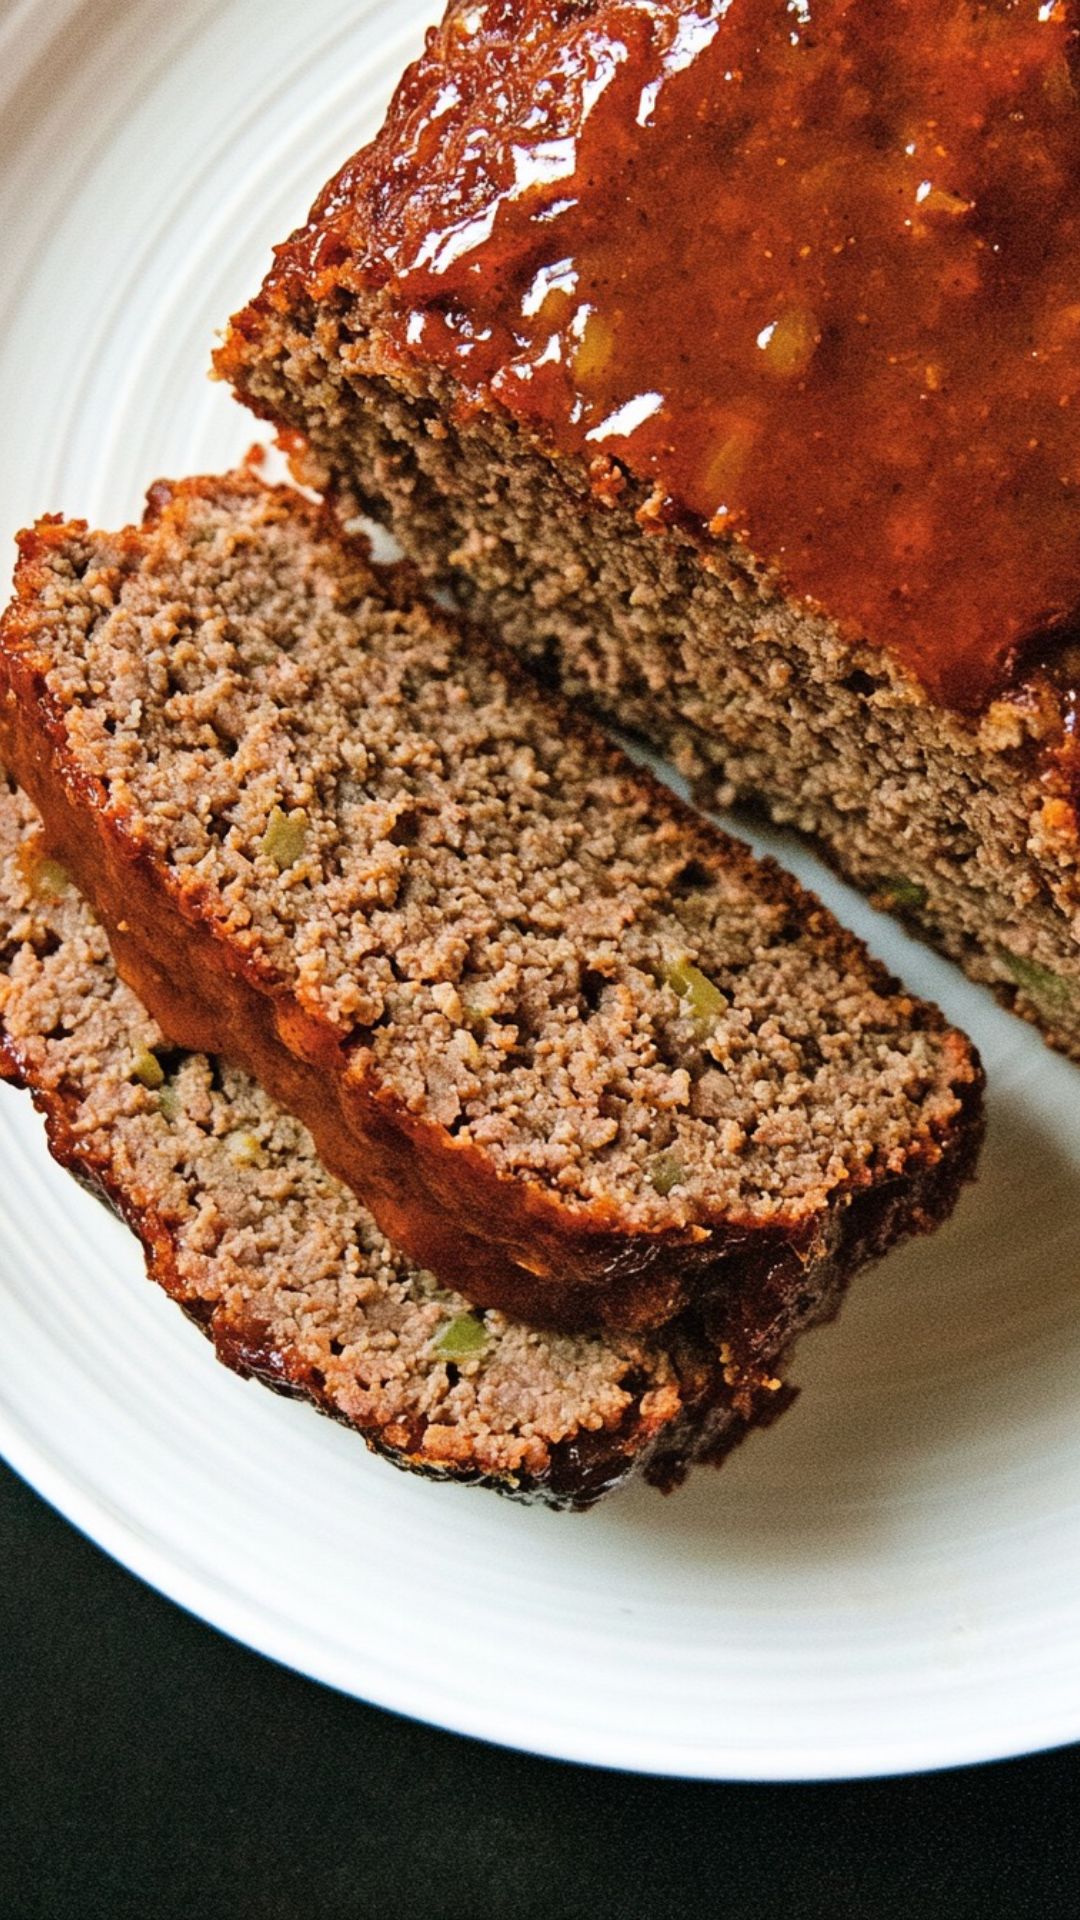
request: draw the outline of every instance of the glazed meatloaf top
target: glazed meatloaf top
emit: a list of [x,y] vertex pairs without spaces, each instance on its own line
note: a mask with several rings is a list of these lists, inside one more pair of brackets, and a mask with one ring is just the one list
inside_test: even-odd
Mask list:
[[647,531],[677,525],[888,652],[942,703],[972,712],[1075,635],[1080,589],[1080,317],[1075,264],[1080,246],[1080,120],[1076,20],[1071,0],[805,0],[455,0],[400,87],[380,136],[331,181],[219,355],[218,367],[259,411],[259,339],[282,308],[310,330],[327,309],[354,329],[364,366],[407,381],[410,369],[449,375],[463,407],[495,407],[554,454],[585,461],[600,497],[618,494],[627,473],[647,489],[639,516]]
[[[213,1058],[174,1049],[116,973],[104,931],[44,845],[39,816],[0,773],[0,1074],[26,1085],[45,1115],[53,1154],[113,1202],[142,1240],[151,1274],[209,1335],[226,1365],[302,1396],[357,1429],[374,1448],[399,1465],[456,1480],[482,1480],[505,1492],[558,1505],[587,1506],[635,1471],[669,1487],[692,1457],[721,1454],[753,1424],[770,1419],[791,1397],[770,1368],[800,1321],[765,1299],[741,1301],[726,1329],[679,1327],[666,1344],[638,1337],[541,1334],[492,1311],[482,1316],[396,1252],[354,1197],[323,1169],[307,1132],[242,1073]],[[818,1296],[809,1318],[832,1304]]]
[[23,540],[16,599],[0,630],[0,727],[6,760],[43,813],[49,839],[107,923],[120,969],[176,1041],[233,1058],[310,1125],[324,1154],[406,1252],[477,1302],[564,1326],[659,1324],[697,1295],[731,1291],[756,1265],[792,1278],[866,1239],[845,1217],[868,1194],[894,1234],[937,1222],[969,1168],[979,1127],[980,1068],[967,1041],[895,984],[809,895],[695,815],[495,650],[378,573],[321,509],[243,475],[154,489],[145,526],[110,535],[47,520]]

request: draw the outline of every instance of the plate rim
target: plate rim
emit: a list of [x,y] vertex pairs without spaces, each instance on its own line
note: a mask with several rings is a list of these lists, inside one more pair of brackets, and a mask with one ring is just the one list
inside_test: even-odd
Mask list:
[[[289,1633],[249,1602],[239,1601],[141,1536],[138,1528],[115,1514],[22,1432],[0,1404],[0,1455],[24,1483],[87,1540],[153,1591],[205,1625],[274,1664],[340,1694],[432,1728],[539,1758],[632,1775],[736,1784],[792,1785],[911,1777],[1021,1759],[1074,1744],[1080,1736],[1074,1711],[1060,1718],[1045,1714],[1021,1741],[987,1742],[969,1738],[936,1739],[933,1752],[915,1747],[873,1755],[854,1746],[848,1747],[849,1764],[839,1765],[832,1751],[819,1768],[809,1764],[794,1770],[776,1749],[774,1759],[749,1766],[717,1742],[714,1760],[689,1766],[663,1750],[618,1756],[584,1738],[526,1742],[520,1732],[501,1725],[491,1709],[446,1718],[391,1685],[364,1688],[329,1660],[313,1659],[299,1628],[295,1646]],[[468,1489],[474,1498],[499,1498],[483,1489]]]

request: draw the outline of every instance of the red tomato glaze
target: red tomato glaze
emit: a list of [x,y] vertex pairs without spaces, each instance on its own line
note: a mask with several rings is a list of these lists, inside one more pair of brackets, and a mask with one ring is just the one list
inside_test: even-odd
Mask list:
[[384,133],[329,186],[306,232],[284,251],[278,274],[385,286],[401,356],[452,371],[468,397],[497,400],[553,450],[596,459],[598,481],[613,460],[651,488],[646,525],[679,518],[704,531],[733,533],[796,594],[892,652],[946,705],[976,711],[1016,674],[1033,642],[1074,622],[1080,598],[1080,63],[1065,0],[522,0],[455,5],[403,82]]

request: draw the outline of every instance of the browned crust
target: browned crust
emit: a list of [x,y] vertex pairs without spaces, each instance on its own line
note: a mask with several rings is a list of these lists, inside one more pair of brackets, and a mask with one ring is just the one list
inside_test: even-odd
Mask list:
[[[861,1188],[872,1196],[881,1180],[867,1169],[823,1211],[784,1218],[766,1228],[728,1216],[701,1226],[650,1234],[627,1229],[614,1204],[570,1208],[535,1184],[500,1175],[479,1151],[403,1108],[373,1076],[350,1077],[342,1039],[329,1022],[315,1019],[252,957],[230,944],[212,918],[211,899],[183,891],[140,842],[139,823],[109,804],[103,785],[85,774],[68,749],[62,712],[47,688],[47,658],[37,649],[32,611],[44,582],[43,555],[86,527],[49,518],[21,537],[14,601],[0,624],[0,737],[5,759],[43,816],[47,837],[107,926],[119,972],[178,1045],[232,1058],[309,1127],[326,1164],[361,1196],[390,1240],[481,1306],[496,1306],[519,1319],[573,1329],[606,1325],[622,1329],[667,1323],[691,1302],[740,1293],[749,1281],[840,1261],[846,1270],[867,1254],[847,1219]],[[932,1227],[945,1217],[972,1166],[980,1130],[981,1072],[962,1036],[950,1034],[961,1113],[940,1136],[927,1127],[912,1140],[905,1178],[888,1182],[890,1239]],[[144,526],[160,524],[177,497],[199,493],[214,499],[259,487],[251,476],[231,476],[153,488]],[[557,725],[586,737],[591,752],[610,760],[614,751],[599,731],[553,700]],[[657,803],[701,840],[704,823],[655,782]],[[892,985],[852,936],[834,931],[880,991]],[[759,883],[807,906],[807,898],[789,878],[769,869]],[[749,864],[748,850],[709,833],[717,857]],[[133,566],[142,551],[143,531],[129,527],[120,538]],[[490,647],[501,671],[521,679],[521,669]],[[922,1009],[925,1024],[945,1030],[937,1010]],[[320,510],[284,495],[316,524]]]

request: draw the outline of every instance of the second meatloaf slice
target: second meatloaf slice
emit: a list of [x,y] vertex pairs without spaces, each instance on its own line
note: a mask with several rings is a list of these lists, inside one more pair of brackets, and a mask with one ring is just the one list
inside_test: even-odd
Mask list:
[[[225,1365],[316,1405],[360,1433],[371,1448],[408,1471],[484,1484],[516,1498],[583,1509],[636,1474],[668,1490],[695,1459],[719,1463],[752,1427],[768,1425],[795,1395],[776,1375],[793,1337],[837,1308],[836,1290],[779,1303],[765,1291],[737,1294],[706,1333],[690,1316],[656,1336],[546,1333],[492,1311],[481,1316],[394,1251],[350,1193],[323,1170],[307,1133],[247,1076],[207,1056],[166,1048],[152,1020],[114,973],[106,935],[42,844],[39,819],[0,771],[0,1076],[27,1088],[44,1116],[52,1155],[119,1211],[142,1242],[149,1274],[208,1335]],[[103,1319],[121,1303],[93,1302]]]
[[662,1324],[686,1303],[765,1270],[787,1289],[943,1218],[971,1165],[979,1124],[980,1069],[967,1041],[890,980],[809,895],[692,813],[496,650],[415,598],[316,506],[244,474],[154,488],[144,525],[112,536],[49,520],[23,538],[15,601],[0,630],[0,734],[5,758],[43,814],[48,838],[108,927],[119,969],[178,1044],[231,1057],[309,1125],[328,1164],[358,1192],[392,1240],[478,1304],[562,1326]]

